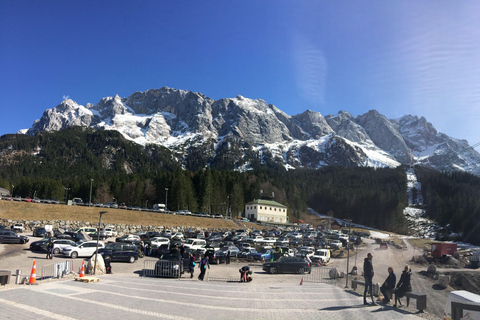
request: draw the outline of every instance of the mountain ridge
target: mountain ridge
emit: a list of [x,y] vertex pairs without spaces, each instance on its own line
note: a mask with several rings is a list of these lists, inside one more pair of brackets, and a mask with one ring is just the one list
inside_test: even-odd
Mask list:
[[323,116],[320,112],[308,110],[292,116],[261,99],[250,99],[239,95],[233,98],[212,99],[198,92],[163,87],[134,93],[126,98],[116,96],[103,98],[95,105],[89,103],[83,106],[69,99],[64,100],[56,107],[46,110],[40,119],[35,121],[31,128],[17,132],[33,135],[41,131],[56,131],[73,126],[89,127],[106,130],[117,130],[127,139],[143,146],[150,144],[159,145],[170,149],[180,163],[188,163],[187,168],[194,170],[217,161],[216,157],[228,157],[232,169],[247,169],[252,162],[270,160],[283,164],[288,169],[304,167],[315,168],[331,165],[383,167],[396,167],[402,164],[421,164],[441,171],[458,170],[480,175],[480,164],[476,163],[480,156],[465,140],[452,138],[438,131],[423,117],[408,115],[395,119],[388,119],[374,109],[356,117],[343,110],[336,115]]

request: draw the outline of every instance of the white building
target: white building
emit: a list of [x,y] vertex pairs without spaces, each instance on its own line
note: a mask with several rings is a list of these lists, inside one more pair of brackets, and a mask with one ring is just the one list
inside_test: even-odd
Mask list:
[[278,223],[288,223],[287,208],[286,206],[272,200],[257,199],[245,205],[245,216],[251,221],[265,222]]

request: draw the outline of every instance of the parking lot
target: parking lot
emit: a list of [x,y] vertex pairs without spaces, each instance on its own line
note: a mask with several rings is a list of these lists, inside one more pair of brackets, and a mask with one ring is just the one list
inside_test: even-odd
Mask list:
[[[2,310],[2,319],[89,319],[100,315],[104,319],[113,319],[121,316],[130,319],[144,318],[177,319],[316,319],[320,317],[326,319],[415,319],[411,309],[394,309],[390,306],[379,305],[375,307],[363,306],[363,298],[360,294],[344,289],[344,278],[337,282],[308,281],[307,274],[300,286],[302,275],[294,274],[283,274],[271,275],[263,271],[261,262],[250,263],[253,279],[251,283],[240,283],[238,269],[246,262],[242,261],[234,261],[229,265],[211,265],[204,282],[195,279],[199,272],[197,267],[193,280],[186,275],[179,279],[141,277],[144,261],[156,259],[147,257],[133,263],[112,263],[113,274],[98,276],[100,282],[86,283],[75,281],[73,276],[57,280],[39,280],[36,286],[19,285],[11,284],[0,289],[0,310]],[[52,260],[46,260],[44,253],[31,253],[27,245],[0,245],[0,269],[14,270],[21,267],[24,275],[29,275],[34,258],[37,263],[37,271],[46,265],[51,264]],[[74,259],[75,269],[79,268],[82,259]],[[61,261],[65,258],[55,257],[53,262]]]

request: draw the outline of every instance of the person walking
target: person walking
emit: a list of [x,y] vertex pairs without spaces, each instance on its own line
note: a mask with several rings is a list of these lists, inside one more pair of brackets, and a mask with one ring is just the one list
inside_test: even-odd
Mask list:
[[396,281],[396,276],[392,267],[388,267],[388,272],[389,274],[387,278],[380,288],[380,290],[384,297],[383,302],[384,303],[389,303],[390,301],[390,291],[394,289],[395,289]]
[[226,264],[230,264],[230,253],[231,255],[230,249],[228,249],[226,255]]
[[209,270],[210,268],[208,261],[208,257],[205,255],[204,255],[199,266],[200,270],[200,274],[198,278],[199,280],[203,281],[204,279],[205,273],[207,268],[207,266]]
[[371,305],[374,306],[376,305],[373,294],[373,281],[374,271],[373,264],[372,259],[373,261],[373,256],[371,253],[367,253],[367,258],[364,259],[364,266],[363,266],[365,282],[364,299],[364,305],[368,305],[366,298],[367,292],[370,294],[372,301]]
[[397,307],[397,300],[401,306],[402,304],[400,298],[404,297],[406,292],[410,292],[412,291],[411,284],[411,270],[409,265],[408,264],[405,266],[399,281],[397,284],[395,291],[395,302],[394,307]]
[[189,255],[189,271],[191,275],[190,278],[193,278],[194,274],[195,264],[195,257],[191,252]]
[[46,259],[52,259],[53,245],[54,247],[53,240],[54,239],[50,239],[47,243],[46,248]]

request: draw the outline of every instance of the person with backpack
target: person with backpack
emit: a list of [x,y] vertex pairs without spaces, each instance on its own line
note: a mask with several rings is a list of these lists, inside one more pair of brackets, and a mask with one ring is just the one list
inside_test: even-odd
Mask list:
[[52,252],[53,254],[54,246],[53,239],[51,239],[47,242],[46,249],[47,252],[46,259],[53,259]]

